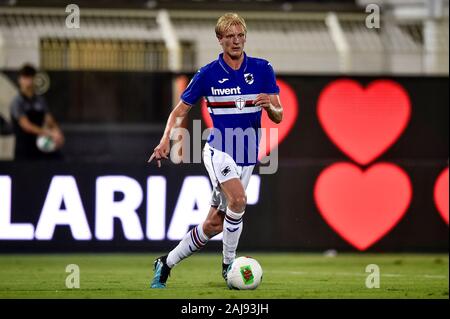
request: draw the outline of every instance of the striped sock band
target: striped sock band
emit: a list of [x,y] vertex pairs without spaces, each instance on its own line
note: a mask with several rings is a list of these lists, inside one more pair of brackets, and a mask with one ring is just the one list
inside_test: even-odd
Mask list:
[[225,215],[225,219],[229,224],[234,225],[239,225],[242,221],[242,215],[238,218],[234,218],[232,217],[227,214]]
[[190,233],[193,244],[198,248],[196,249],[200,249],[204,247],[208,241],[208,239],[206,235],[203,232],[202,228],[203,224],[200,224],[192,229]]

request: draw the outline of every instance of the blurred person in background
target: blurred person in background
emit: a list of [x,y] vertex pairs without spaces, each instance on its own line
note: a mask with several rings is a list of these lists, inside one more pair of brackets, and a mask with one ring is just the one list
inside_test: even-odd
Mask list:
[[[16,138],[15,153],[15,160],[63,159],[60,150],[64,143],[64,136],[59,126],[50,112],[47,104],[44,98],[35,93],[34,79],[37,72],[35,68],[30,64],[26,64],[20,69],[18,79],[19,89],[19,93],[13,100],[10,106],[12,127]],[[49,137],[48,141],[54,146],[47,148],[37,146],[37,138],[40,136]]]

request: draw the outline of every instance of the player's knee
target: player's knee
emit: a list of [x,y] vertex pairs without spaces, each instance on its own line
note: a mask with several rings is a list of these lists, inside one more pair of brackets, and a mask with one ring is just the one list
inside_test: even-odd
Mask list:
[[230,209],[236,213],[241,213],[245,211],[247,200],[245,193],[244,195],[240,195],[232,197],[230,201],[229,200],[229,205]]

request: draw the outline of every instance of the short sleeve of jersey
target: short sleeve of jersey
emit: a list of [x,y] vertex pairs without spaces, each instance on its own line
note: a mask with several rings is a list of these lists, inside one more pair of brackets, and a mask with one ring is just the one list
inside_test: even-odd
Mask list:
[[14,120],[19,120],[20,117],[26,114],[25,113],[25,112],[21,98],[17,96],[18,97],[15,97],[11,103],[10,107],[10,111],[12,118],[16,119]]
[[276,78],[275,73],[272,66],[269,62],[265,61],[266,65],[264,67],[264,78],[265,76],[264,85],[264,92],[262,93],[271,94],[277,94],[281,91],[280,90],[276,82]]
[[204,86],[203,82],[204,76],[204,70],[200,69],[194,76],[189,83],[187,87],[184,91],[181,96],[181,100],[185,103],[189,105],[193,105],[196,104],[199,99],[204,96]]

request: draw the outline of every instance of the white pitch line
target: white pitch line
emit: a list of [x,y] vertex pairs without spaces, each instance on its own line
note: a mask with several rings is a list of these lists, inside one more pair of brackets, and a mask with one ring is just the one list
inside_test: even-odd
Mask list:
[[425,275],[426,278],[437,279],[443,279],[447,278],[447,276],[439,275]]
[[[316,275],[331,276],[349,276],[366,277],[369,275],[366,273],[359,273],[339,272],[335,273],[327,272],[306,272],[292,271],[290,272],[286,272],[288,273],[294,275],[311,275],[318,276]],[[382,273],[381,271],[381,277],[422,277],[430,279],[445,279],[448,277],[444,275],[432,275],[426,274],[408,275],[400,274],[386,273]],[[269,271],[268,274],[273,273],[277,274],[280,273],[286,274],[287,273],[283,271]]]

